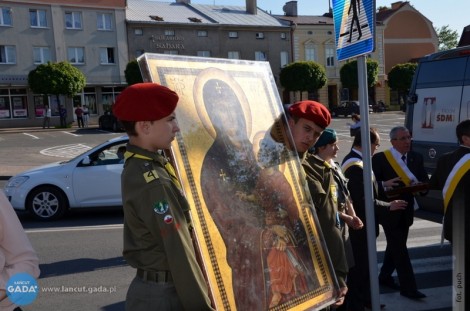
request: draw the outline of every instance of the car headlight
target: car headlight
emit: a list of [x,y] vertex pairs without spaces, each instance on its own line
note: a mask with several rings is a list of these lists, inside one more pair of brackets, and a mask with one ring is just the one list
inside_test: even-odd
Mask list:
[[5,188],[15,188],[19,187],[29,179],[29,177],[27,176],[17,176],[19,177],[14,177],[9,180],[5,186]]

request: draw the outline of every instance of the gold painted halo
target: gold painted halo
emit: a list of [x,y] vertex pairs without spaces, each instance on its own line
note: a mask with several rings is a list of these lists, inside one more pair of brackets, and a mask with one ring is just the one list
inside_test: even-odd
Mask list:
[[225,82],[234,92],[241,106],[245,120],[247,135],[247,137],[250,137],[252,129],[252,117],[251,112],[247,98],[242,88],[234,78],[220,69],[211,67],[201,71],[196,78],[193,88],[193,93],[194,101],[198,115],[198,116],[209,135],[214,138],[216,137],[216,132],[209,117],[209,113],[207,111],[204,103],[203,92],[204,85],[210,80],[215,79]]

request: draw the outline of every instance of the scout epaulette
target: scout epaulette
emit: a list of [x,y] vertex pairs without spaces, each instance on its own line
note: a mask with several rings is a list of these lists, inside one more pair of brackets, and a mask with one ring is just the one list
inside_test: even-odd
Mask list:
[[[143,176],[146,182],[147,183],[151,182],[159,178],[158,174],[147,162],[146,165],[147,171],[143,173]],[[126,151],[124,155],[125,160],[126,160],[133,157],[150,161],[153,161],[153,159],[149,157],[127,151]]]
[[[169,161],[165,161],[167,162],[164,165],[165,170],[166,170],[175,186],[181,191],[182,189],[181,185],[176,175],[176,173],[173,167]],[[160,178],[155,170],[149,170],[143,174],[146,181],[148,183],[154,180]],[[152,158],[135,153],[133,153],[126,151],[124,155],[126,160],[129,158],[134,157],[146,160],[153,161],[155,160]]]

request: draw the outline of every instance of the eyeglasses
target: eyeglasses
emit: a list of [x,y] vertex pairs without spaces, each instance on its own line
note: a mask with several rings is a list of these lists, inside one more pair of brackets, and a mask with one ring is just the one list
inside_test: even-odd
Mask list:
[[403,136],[405,137],[398,138],[394,138],[391,140],[395,140],[404,141],[410,140],[413,138],[410,136]]

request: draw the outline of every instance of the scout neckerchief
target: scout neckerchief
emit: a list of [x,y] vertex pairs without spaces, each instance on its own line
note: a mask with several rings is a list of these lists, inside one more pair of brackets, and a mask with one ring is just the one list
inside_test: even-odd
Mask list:
[[[165,161],[167,162],[163,165],[169,175],[172,181],[175,185],[181,192],[182,189],[181,185],[177,177],[175,171],[173,167],[169,161]],[[142,159],[147,160],[153,161],[155,160],[151,158],[143,155],[126,151],[124,155],[124,156],[126,160],[129,158],[133,157]],[[153,172],[154,178],[158,178],[158,176],[155,171],[154,174]]]
[[401,180],[406,186],[410,186],[413,183],[419,182],[414,175],[409,169],[404,161],[401,158],[401,154],[393,147],[388,150],[384,151],[386,158],[396,173],[401,179]]
[[457,186],[461,179],[470,169],[470,154],[466,154],[455,164],[452,170],[447,178],[443,189],[444,207],[444,214],[450,201]]

